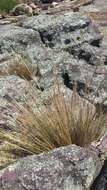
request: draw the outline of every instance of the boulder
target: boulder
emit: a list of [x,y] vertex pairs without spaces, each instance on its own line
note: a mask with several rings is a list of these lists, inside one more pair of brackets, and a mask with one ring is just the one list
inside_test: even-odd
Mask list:
[[12,189],[17,190],[21,190],[28,189],[32,190],[36,189],[41,190],[57,190],[55,189],[62,190],[85,190],[85,189],[89,190],[91,185],[96,177],[99,173],[101,169],[102,166],[100,161],[98,157],[97,151],[94,150],[94,151],[88,148],[81,148],[75,145],[69,145],[71,146],[63,147],[59,148],[48,153],[44,153],[37,156],[37,155],[30,156],[25,158],[21,159],[17,162],[3,170],[0,171],[0,189],[3,190],[10,190]]
[[[9,24],[0,27],[0,55],[1,59],[6,59],[2,56],[10,56],[14,53],[20,53],[25,56],[30,58],[31,62],[39,66],[42,77],[39,81],[39,85],[42,90],[47,90],[51,86],[53,86],[55,77],[53,70],[57,72],[57,77],[62,80],[66,87],[72,90],[73,84],[73,80],[77,80],[78,91],[80,95],[83,95],[85,90],[85,85],[92,77],[92,81],[90,85],[89,91],[95,93],[98,87],[98,84],[104,81],[103,89],[99,93],[96,102],[103,101],[102,94],[105,98],[107,92],[105,84],[106,84],[106,73],[100,72],[100,68],[102,71],[102,66],[106,67],[107,57],[107,53],[106,48],[101,47],[102,36],[98,29],[93,25],[90,19],[85,16],[78,13],[69,12],[61,15],[51,15],[41,14],[37,16],[31,17],[26,17],[16,24]],[[96,72],[96,67],[98,67],[99,72]]]
[[[49,52],[49,55],[51,51],[56,53],[56,59],[53,58],[53,53],[49,57],[53,66],[53,60],[59,60],[61,54],[62,61],[58,61],[63,64],[57,64],[61,75],[65,82],[68,88],[72,89],[72,81],[75,80],[77,81],[79,91],[84,91],[84,88],[86,81],[92,81],[90,87],[90,92],[94,92],[97,97],[96,102],[102,102],[104,97],[106,96],[106,74],[100,72],[96,74],[96,69],[97,65],[102,71],[102,66],[104,66],[106,70],[106,65],[107,53],[106,48],[101,45],[102,39],[102,35],[100,32],[86,16],[80,15],[80,13],[71,13],[71,12],[57,16],[53,15],[40,15],[35,18],[35,17],[30,18],[26,19],[23,23],[23,27],[27,29],[31,28],[39,32],[42,41],[45,46],[45,50]],[[101,82],[101,86],[100,91],[96,94],[98,86]],[[66,63],[64,65],[64,59]]]
[[11,55],[14,51],[14,53],[21,52],[25,51],[28,46],[29,48],[29,46],[34,44],[41,45],[41,41],[40,36],[38,32],[31,29],[29,29],[27,30],[22,27],[16,26],[12,24],[0,26],[0,56],[2,56],[4,54],[8,55],[7,54],[7,53]]
[[[46,46],[58,48],[66,50],[69,48],[72,50],[73,46],[75,48],[84,43],[84,41],[90,44],[95,42],[96,41],[100,42],[102,38],[101,34],[100,33],[92,24],[90,19],[85,16],[78,13],[69,12],[62,15],[54,16],[56,15],[51,15],[41,14],[35,18],[36,17],[27,18],[23,24],[24,29],[25,28],[31,28],[39,32],[41,36],[42,41]],[[98,45],[97,43],[96,46]]]
[[28,16],[32,16],[33,15],[33,11],[32,7],[29,6],[29,5],[22,3],[23,4],[19,4],[14,7],[13,10],[11,10],[10,14],[16,16],[26,14]]

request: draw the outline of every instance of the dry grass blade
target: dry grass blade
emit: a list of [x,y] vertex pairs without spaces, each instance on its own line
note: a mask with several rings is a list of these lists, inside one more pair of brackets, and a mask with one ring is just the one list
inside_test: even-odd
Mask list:
[[54,91],[54,96],[51,96],[51,105],[43,106],[39,112],[35,112],[31,106],[26,103],[26,107],[21,106],[14,100],[14,106],[16,106],[19,111],[19,116],[13,116],[13,118],[9,117],[8,120],[12,122],[10,122],[9,131],[0,128],[0,138],[5,140],[6,142],[10,143],[18,148],[18,151],[22,152],[26,152],[27,155],[38,154],[45,151],[49,151],[53,149],[61,146],[65,146],[71,144],[75,144],[80,146],[84,146],[88,144],[93,141],[98,140],[102,136],[105,131],[107,126],[107,122],[106,117],[102,112],[97,114],[95,107],[87,101],[80,98],[76,91],[76,86],[74,89],[72,97],[66,94],[66,97],[61,91],[59,85],[56,91]]

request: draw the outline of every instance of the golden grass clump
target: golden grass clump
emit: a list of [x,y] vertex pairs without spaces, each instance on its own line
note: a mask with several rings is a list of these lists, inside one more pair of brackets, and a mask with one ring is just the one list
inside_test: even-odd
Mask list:
[[13,75],[19,76],[21,78],[29,81],[32,80],[36,81],[41,77],[40,70],[37,64],[32,63],[32,62],[28,56],[26,57],[17,53],[13,58],[6,62],[5,61],[3,65],[0,65],[0,76],[4,76]]
[[[11,122],[10,121],[9,131],[0,129],[0,138],[4,139],[8,143],[16,147],[18,151],[18,156],[21,157],[26,154],[27,155],[37,154],[51,150],[58,147],[65,146],[72,144],[77,144],[75,145],[83,146],[87,145],[93,141],[99,140],[104,133],[106,129],[107,122],[106,117],[103,112],[97,113],[95,107],[87,101],[81,99],[77,93],[75,88],[71,97],[68,95],[61,92],[59,85],[56,91],[54,91],[54,96],[51,96],[51,105],[41,106],[36,112],[31,106],[26,103],[25,107],[19,104],[15,101],[12,101],[17,108],[19,112],[18,116],[12,118],[8,118]],[[35,99],[34,100],[36,103]]]

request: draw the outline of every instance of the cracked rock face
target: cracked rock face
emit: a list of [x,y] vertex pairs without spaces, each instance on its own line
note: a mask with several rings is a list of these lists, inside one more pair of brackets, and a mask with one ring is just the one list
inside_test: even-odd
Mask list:
[[89,149],[84,149],[79,147],[75,145],[71,145],[73,146],[64,147],[57,149],[46,154],[46,153],[41,154],[37,156],[36,155],[25,158],[20,160],[16,163],[1,171],[0,172],[0,190],[26,190],[24,189],[37,190],[71,190],[89,190],[89,189],[95,178],[98,175],[101,168],[101,164],[98,157],[97,152],[93,151]]
[[[74,13],[70,12],[65,14],[59,15],[51,15],[41,14],[35,17],[30,17],[23,20],[16,25],[12,24],[0,26],[0,59],[1,65],[10,56],[15,53],[20,53],[25,55],[23,56],[28,56],[33,64],[37,64],[39,66],[42,78],[39,81],[39,85],[41,89],[46,90],[53,85],[54,75],[52,70],[57,70],[57,76],[66,86],[72,90],[72,86],[73,80],[77,81],[79,93],[83,95],[86,78],[93,78],[90,89],[91,89],[91,92],[95,92],[99,82],[100,83],[103,79],[104,85],[103,89],[98,95],[97,101],[100,102],[102,101],[102,96],[106,96],[107,93],[106,84],[107,73],[102,71],[102,65],[106,72],[107,51],[101,45],[102,36],[96,27],[91,23],[90,19],[84,16],[79,13]],[[96,72],[96,67],[98,67],[98,72]]]

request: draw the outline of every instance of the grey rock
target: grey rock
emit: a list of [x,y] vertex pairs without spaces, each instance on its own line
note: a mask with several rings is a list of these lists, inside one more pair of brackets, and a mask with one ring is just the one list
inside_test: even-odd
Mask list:
[[[56,70],[58,79],[64,83],[68,88],[72,90],[73,84],[73,80],[76,80],[78,84],[78,91],[82,96],[85,89],[86,78],[88,77],[90,80],[91,76],[93,80],[90,87],[90,92],[95,92],[100,81],[104,80],[106,85],[106,74],[100,72],[98,73],[95,72],[96,66],[102,65],[106,67],[107,57],[107,52],[105,48],[104,50],[100,44],[102,39],[102,35],[100,33],[87,17],[82,15],[79,13],[74,13],[70,12],[65,14],[59,15],[58,16],[41,14],[35,17],[26,18],[22,21],[21,26],[19,22],[16,27],[14,24],[9,25],[1,26],[0,31],[0,58],[3,65],[3,59],[7,59],[4,55],[8,56],[18,52],[22,54],[27,57],[29,57],[32,63],[38,65],[42,76],[39,81],[39,85],[42,90],[46,90],[53,86],[55,79],[54,70]],[[101,95],[107,94],[106,88],[104,88],[98,96],[98,101],[102,99]]]
[[37,156],[36,155],[27,157],[23,159],[22,159],[10,166],[5,169],[0,171],[0,189],[3,190],[10,190],[12,189],[17,190],[21,190],[28,189],[32,190],[36,189],[41,190],[75,190],[89,190],[91,185],[96,177],[99,173],[101,169],[102,166],[97,154],[97,152],[93,151],[90,149],[84,149],[79,147],[75,145],[60,148],[52,151],[48,153],[44,153]]
[[[4,26],[0,26],[0,65],[1,71],[4,67],[4,62],[11,60],[15,53],[20,53],[30,59],[32,64],[38,65],[42,76],[38,82],[40,89],[36,89],[38,97],[37,100],[39,105],[40,99],[46,100],[49,95],[49,91],[54,85],[55,77],[57,77],[60,83],[65,85],[70,93],[73,87],[73,81],[77,80],[77,89],[80,95],[84,95],[86,78],[93,78],[89,88],[91,95],[95,95],[96,93],[98,84],[103,81],[104,83],[102,87],[97,94],[96,102],[102,103],[103,98],[107,96],[107,87],[106,83],[107,79],[107,64],[107,56],[106,47],[105,49],[100,45],[102,38],[100,32],[96,29],[88,18],[78,13],[66,13],[68,14],[56,15],[48,15],[42,14],[36,17],[27,18],[23,21],[17,24],[9,24]],[[84,148],[84,149],[73,145],[68,147],[60,148],[49,153],[44,153],[38,156],[35,155],[21,160],[11,166],[0,172],[0,190],[21,190],[28,189],[33,190],[37,189],[50,190],[86,190],[90,189],[91,185],[101,169],[101,163],[99,160],[97,152]],[[7,106],[6,98],[9,102],[9,96],[21,103],[23,103],[23,97],[26,96],[30,103],[33,105],[32,99],[30,97],[31,92],[34,96],[34,90],[32,93],[32,86],[35,81],[31,81],[30,85],[27,81],[17,76],[11,74],[11,76],[2,76],[0,79],[0,96],[5,98],[1,105]]]
[[107,186],[107,160],[106,160],[101,171],[99,175],[95,180],[93,184],[90,189],[91,190],[97,190],[95,189],[100,190],[106,190]]
[[[50,53],[49,54],[50,61],[52,65],[58,65],[59,70],[61,71],[59,75],[65,80],[66,86],[72,89],[72,81],[77,79],[78,87],[79,91],[84,91],[86,80],[92,78],[90,89],[91,92],[95,92],[94,96],[98,96],[97,101],[101,102],[103,98],[106,94],[105,83],[106,85],[106,73],[101,72],[97,73],[95,71],[97,66],[105,65],[105,69],[106,67],[107,57],[107,53],[106,48],[101,47],[102,36],[99,31],[91,22],[88,18],[77,13],[67,13],[67,14],[55,16],[51,15],[39,15],[35,20],[35,17],[24,20],[23,27],[28,29],[31,28],[39,32],[41,37],[41,39],[45,46],[45,50]],[[96,93],[98,87],[98,83],[102,83],[103,80],[105,86],[101,85],[103,89],[100,89],[99,94]],[[55,60],[53,55],[56,51]],[[49,48],[49,46],[52,50],[52,55]],[[57,64],[57,60],[59,60],[60,64]],[[47,81],[44,86],[47,87]],[[99,69],[103,70],[100,66]],[[47,64],[47,59],[45,63]],[[54,64],[53,62],[54,59]],[[44,82],[44,77],[43,80]]]
[[[27,103],[31,105],[35,105],[33,97],[35,96],[37,97],[36,104],[37,105],[41,105],[40,101],[41,97],[41,92],[40,90],[35,87],[37,86],[33,86],[33,82],[32,81],[28,82],[28,81],[23,79],[18,76],[11,75],[9,76],[0,77],[0,95],[1,101],[3,97],[4,101],[5,102],[6,102],[6,100],[11,103],[12,102],[16,101],[22,104],[26,102]],[[2,108],[2,104],[1,102],[1,106]],[[5,105],[5,103],[3,104]],[[6,110],[6,107],[5,108]]]
[[95,180],[90,189],[91,190],[97,190],[95,189],[100,190],[106,190],[107,188],[107,134],[105,134],[100,140],[100,141],[94,144],[95,143],[91,143],[93,144],[93,146],[97,147],[98,150],[99,148],[100,155],[100,159],[104,162],[103,165],[102,169],[101,169],[100,173]]
[[[58,18],[52,15],[38,15],[36,20],[35,17],[27,19],[22,26],[26,28],[31,28],[39,32],[41,36],[42,41],[48,46],[50,47],[54,47],[64,49],[76,47],[80,45],[85,42],[90,43],[94,43],[95,40],[101,40],[101,34],[97,31],[95,29],[92,25],[90,19],[89,19],[85,16],[81,15],[78,13],[74,13],[70,12],[63,15],[58,15]],[[90,28],[92,27],[93,29]],[[92,34],[93,31],[93,36]]]
[[11,24],[8,25],[0,26],[0,55],[4,53],[10,53],[10,54],[15,51],[18,52],[16,51],[20,52],[24,50],[29,46],[32,44],[41,44],[40,36],[39,33],[31,29],[26,30],[26,29],[16,26],[15,26]]
[[107,50],[99,48],[99,47],[94,46],[92,47],[93,46],[87,43],[85,43],[82,45],[80,46],[82,47],[76,48],[73,50],[73,54],[76,58],[77,57],[82,60],[85,60],[87,63],[88,64],[97,66],[102,65],[106,65],[107,59]]
[[5,95],[9,95],[10,97],[14,98],[18,101],[21,100],[21,94],[23,94],[23,96],[28,93],[26,92],[29,91],[30,87],[28,83],[26,83],[28,82],[24,80],[19,77],[12,75],[11,76],[3,77],[0,78],[0,96],[5,97]]

